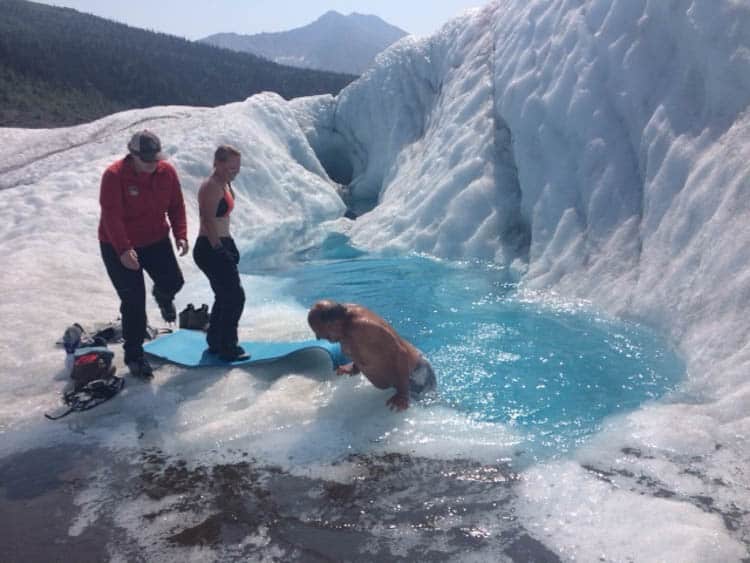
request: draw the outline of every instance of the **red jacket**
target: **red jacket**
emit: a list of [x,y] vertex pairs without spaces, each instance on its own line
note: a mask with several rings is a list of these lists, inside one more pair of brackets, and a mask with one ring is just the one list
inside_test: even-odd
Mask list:
[[[187,240],[187,226],[184,202],[179,181],[174,167],[165,161],[159,161],[156,170],[153,174],[137,173],[129,156],[115,162],[107,168],[102,177],[100,191],[101,217],[98,232],[99,240],[111,244],[119,256],[128,249],[150,245],[168,236],[170,225],[176,240]],[[165,214],[170,218],[168,224]]]

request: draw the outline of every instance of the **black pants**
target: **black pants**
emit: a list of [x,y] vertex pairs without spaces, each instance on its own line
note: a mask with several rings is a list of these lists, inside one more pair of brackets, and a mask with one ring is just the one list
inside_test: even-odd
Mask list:
[[147,272],[154,283],[153,293],[160,300],[171,302],[184,283],[184,279],[168,237],[156,243],[135,249],[141,266],[140,270],[131,270],[123,266],[114,248],[108,243],[100,242],[101,252],[107,272],[121,301],[120,309],[124,341],[125,363],[140,359],[143,355],[143,344],[147,324],[145,286],[143,270]]
[[232,237],[221,237],[222,246],[229,250],[234,260],[229,260],[227,256],[216,252],[212,247],[207,237],[199,236],[194,246],[193,256],[196,263],[208,278],[215,297],[210,316],[207,338],[208,347],[219,352],[232,353],[238,341],[237,327],[244,308],[245,294],[241,284],[237,265],[239,261],[239,253]]

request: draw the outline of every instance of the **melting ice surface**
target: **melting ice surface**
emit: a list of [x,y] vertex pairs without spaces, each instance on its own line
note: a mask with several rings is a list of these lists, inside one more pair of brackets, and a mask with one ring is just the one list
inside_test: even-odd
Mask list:
[[381,256],[363,253],[349,246],[343,236],[335,234],[327,238],[320,249],[305,253],[304,262],[280,274],[293,282],[287,285],[297,301],[309,304],[321,298],[360,303],[384,316],[431,360],[439,378],[439,398],[427,400],[427,404],[440,404],[469,415],[466,420],[504,423],[519,432],[534,459],[568,452],[599,428],[601,420],[610,414],[633,409],[671,389],[684,371],[684,365],[654,333],[636,325],[603,317],[583,304],[534,300],[520,293],[505,271],[482,263],[437,261],[417,256]]

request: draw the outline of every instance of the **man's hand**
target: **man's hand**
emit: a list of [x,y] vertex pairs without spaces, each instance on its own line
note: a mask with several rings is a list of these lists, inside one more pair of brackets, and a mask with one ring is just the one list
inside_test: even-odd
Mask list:
[[336,375],[347,375],[351,376],[355,375],[359,373],[359,369],[355,366],[354,362],[349,362],[351,363],[340,366],[336,369]]
[[408,395],[403,395],[397,392],[385,404],[392,410],[398,411],[402,411],[408,409],[409,405],[409,400]]
[[176,242],[176,246],[179,251],[179,255],[181,256],[185,256],[189,251],[189,244],[187,240],[182,239],[178,239]]
[[131,248],[122,253],[119,257],[121,264],[126,268],[130,270],[140,270],[140,265],[137,254],[135,250]]

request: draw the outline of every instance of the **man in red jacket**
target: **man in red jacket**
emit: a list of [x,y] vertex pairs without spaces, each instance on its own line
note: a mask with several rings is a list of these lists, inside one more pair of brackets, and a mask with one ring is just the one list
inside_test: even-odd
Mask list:
[[165,160],[158,137],[147,129],[133,135],[127,147],[130,154],[108,166],[102,177],[100,191],[101,215],[98,232],[102,256],[109,276],[119,296],[124,342],[125,362],[133,376],[149,379],[154,372],[143,354],[143,342],[147,328],[145,287],[143,269],[147,272],[153,281],[153,294],[165,321],[172,322],[177,318],[173,298],[185,283],[169,239],[170,225],[179,254],[183,257],[188,251],[186,214],[181,189],[176,170]]

